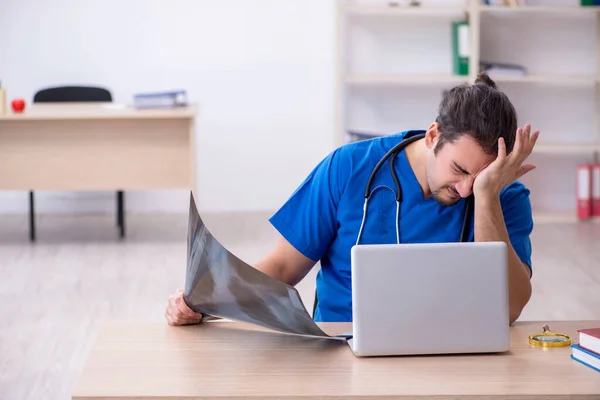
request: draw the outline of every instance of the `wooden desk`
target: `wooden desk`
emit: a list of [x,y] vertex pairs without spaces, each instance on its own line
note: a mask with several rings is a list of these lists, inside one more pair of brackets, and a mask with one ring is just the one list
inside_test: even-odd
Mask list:
[[112,103],[51,103],[30,105],[23,114],[11,114],[0,116],[0,190],[120,190],[185,188],[195,190],[195,116],[197,111],[195,106],[173,109],[138,110],[131,108],[122,108]]
[[[492,399],[600,399],[600,373],[569,358],[572,349],[567,347],[550,349],[534,348],[527,343],[528,335],[542,330],[542,323],[518,323],[512,328],[511,349],[507,354],[480,355],[366,358],[355,357],[346,343],[315,339],[309,339],[262,331],[249,325],[226,322],[214,322],[196,326],[171,327],[164,323],[108,325],[100,334],[74,392],[73,399],[232,399],[262,399],[266,398],[289,399],[340,399],[347,396],[356,399],[424,398],[431,399]],[[554,322],[549,324],[552,330],[569,334],[576,340],[577,328],[600,326],[600,321]],[[330,333],[348,332],[350,326],[343,324],[327,324],[323,327]]]

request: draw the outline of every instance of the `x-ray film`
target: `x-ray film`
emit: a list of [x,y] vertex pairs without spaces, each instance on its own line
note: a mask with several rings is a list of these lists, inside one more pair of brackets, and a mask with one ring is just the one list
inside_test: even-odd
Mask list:
[[188,228],[188,256],[184,298],[189,307],[205,316],[222,318],[250,323],[281,332],[298,335],[336,339],[344,339],[339,337],[330,336],[323,332],[313,320],[304,305],[298,292],[295,288],[269,276],[249,265],[231,253],[219,243],[206,227],[199,215],[193,195],[191,193]]

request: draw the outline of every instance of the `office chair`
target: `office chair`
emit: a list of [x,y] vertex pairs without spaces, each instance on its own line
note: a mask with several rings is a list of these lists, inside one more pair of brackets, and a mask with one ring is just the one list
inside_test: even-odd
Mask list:
[[[43,89],[34,94],[33,103],[81,102],[112,102],[112,95],[107,89],[99,87],[85,86],[57,86]],[[120,190],[116,192],[117,196],[117,225],[120,231],[120,237],[123,238],[125,234],[124,205],[124,192]],[[29,206],[30,240],[35,242],[35,221],[34,192],[29,190]]]

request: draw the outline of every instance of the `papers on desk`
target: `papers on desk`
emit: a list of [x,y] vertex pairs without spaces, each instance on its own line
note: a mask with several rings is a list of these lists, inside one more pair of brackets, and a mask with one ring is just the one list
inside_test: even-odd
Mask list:
[[271,277],[247,264],[224,248],[208,230],[199,215],[193,195],[191,193],[188,228],[188,248],[187,269],[184,296],[187,305],[195,311],[207,316],[230,319],[249,323],[284,333],[313,337],[343,340],[347,337],[326,335],[315,323],[306,309],[297,290],[293,287]]
[[188,105],[187,94],[186,90],[175,90],[173,91],[142,93],[138,93],[134,95],[133,102],[133,106],[138,109],[157,108],[167,108],[182,107]]

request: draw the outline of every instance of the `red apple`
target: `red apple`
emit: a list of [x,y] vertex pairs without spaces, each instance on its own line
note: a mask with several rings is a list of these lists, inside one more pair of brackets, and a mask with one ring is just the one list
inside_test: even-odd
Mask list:
[[25,100],[22,98],[17,98],[13,100],[11,104],[14,111],[15,112],[19,113],[23,111],[25,108]]

